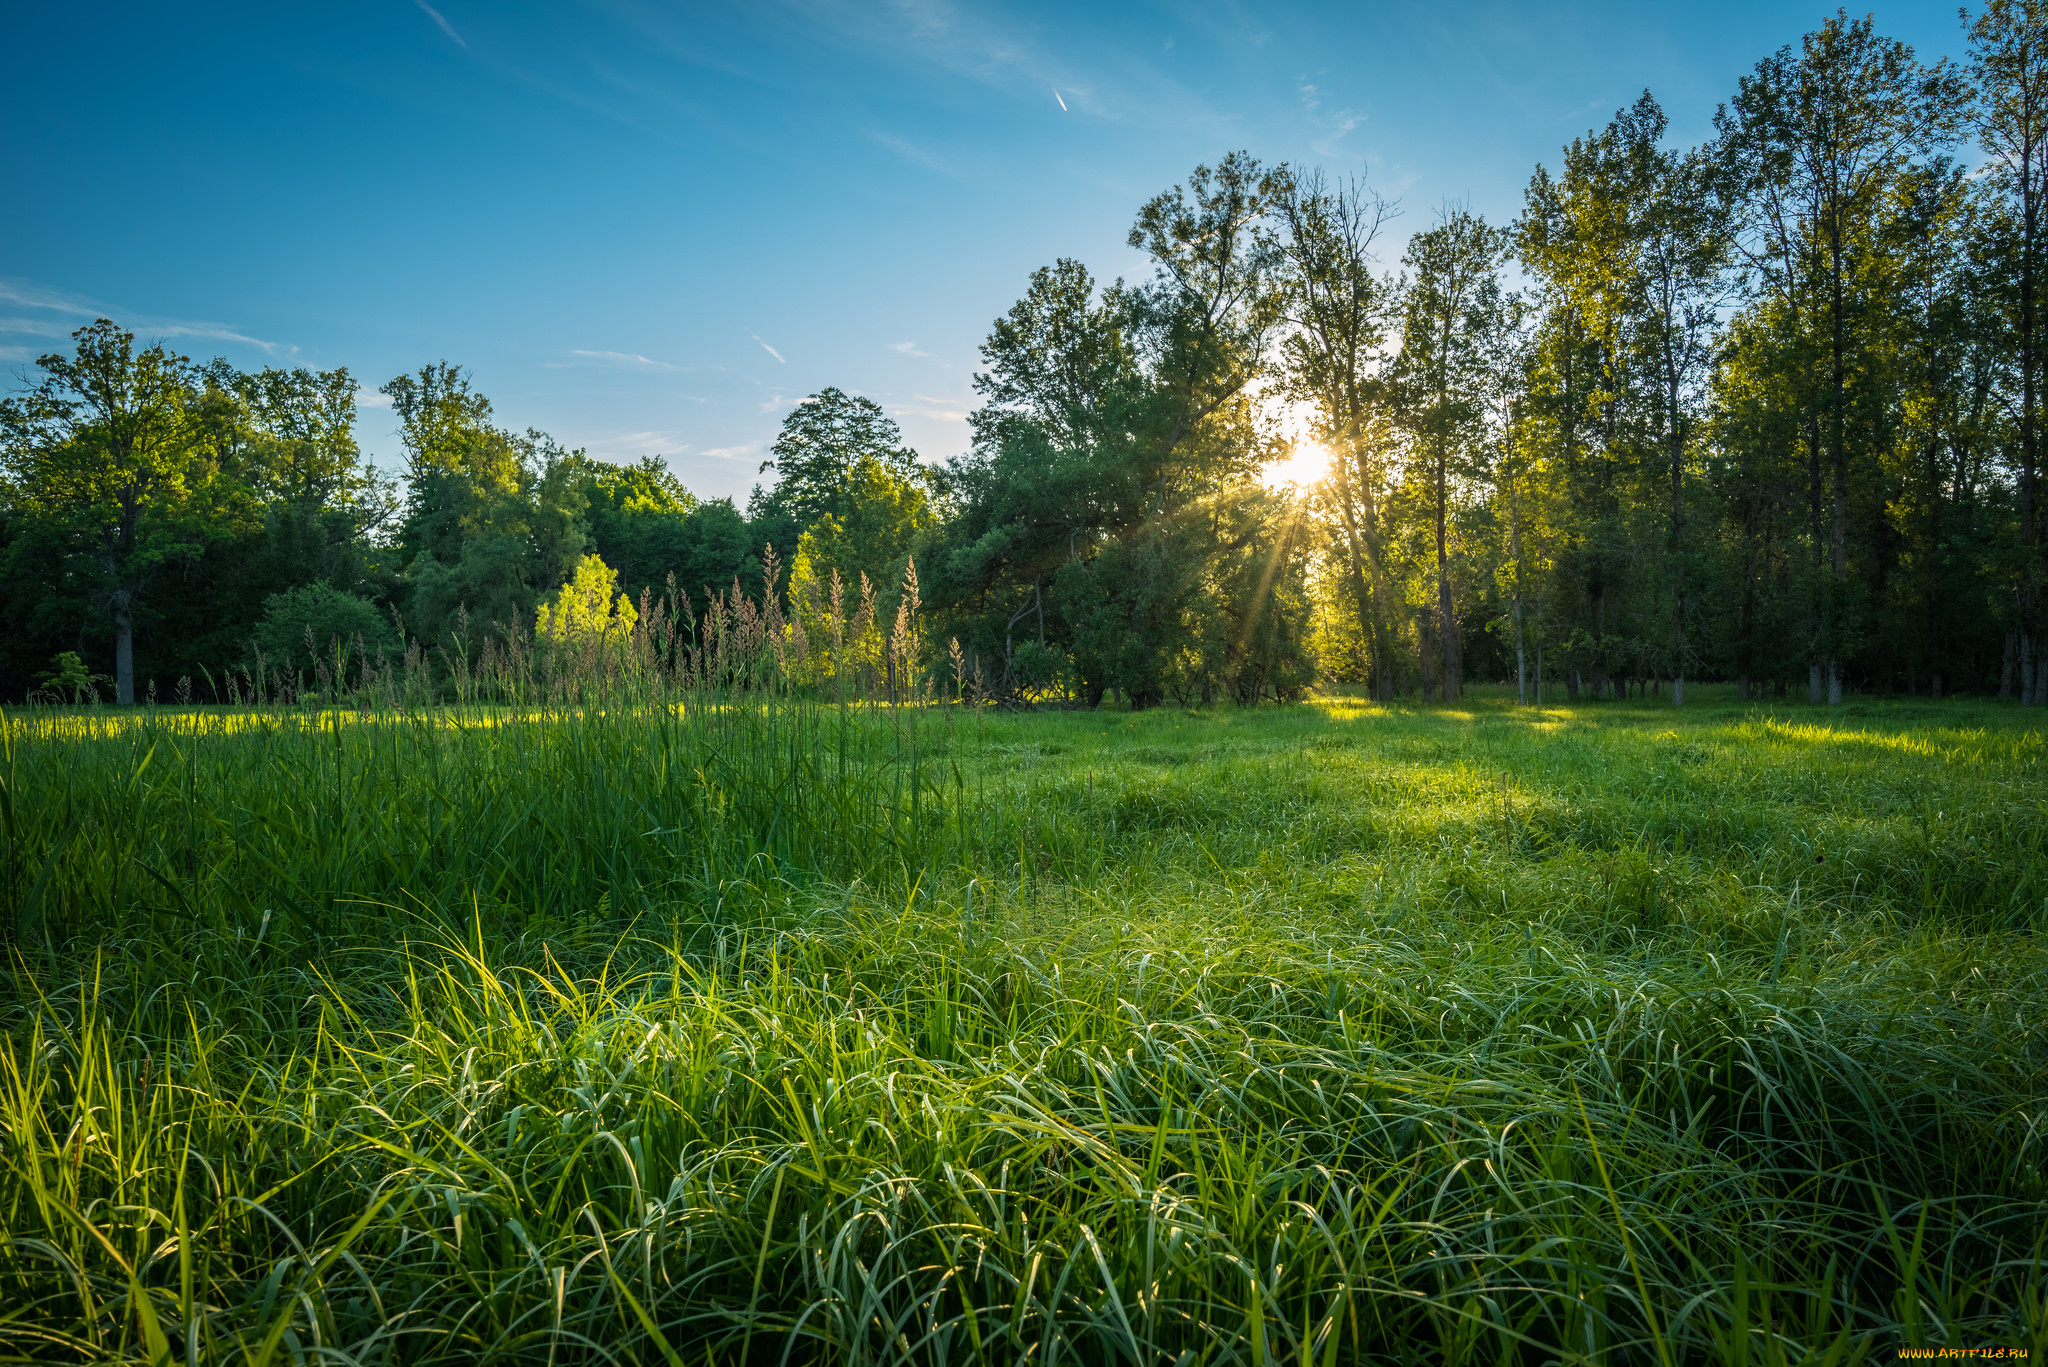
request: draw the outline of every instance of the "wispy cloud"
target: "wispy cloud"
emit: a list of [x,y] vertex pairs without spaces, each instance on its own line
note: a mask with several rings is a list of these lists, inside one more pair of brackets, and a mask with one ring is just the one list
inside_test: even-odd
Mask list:
[[719,460],[742,461],[752,461],[758,459],[762,452],[761,443],[754,442],[727,447],[712,448],[692,453],[694,456]]
[[753,335],[753,339],[771,356],[780,363],[786,364],[786,360],[778,350],[757,335]]
[[916,344],[911,340],[889,344],[889,349],[907,355],[915,357],[928,357],[931,353],[917,348]]
[[940,421],[963,423],[968,421],[969,415],[960,400],[915,394],[911,403],[897,403],[887,406],[892,416],[913,416]]
[[67,313],[90,313],[92,308],[91,302],[20,278],[0,277],[0,301],[32,309],[49,309]]
[[0,317],[0,333],[46,337],[66,337],[73,329],[73,321],[66,319],[15,317]]
[[429,16],[445,35],[466,50],[469,45],[443,15],[424,0],[415,0],[419,9]]
[[[1044,92],[1054,93],[1059,108],[1105,117],[1184,122],[1190,115],[1207,123],[1214,116],[1207,101],[1143,58],[1122,56],[1092,63],[1094,70],[1076,64],[1070,40],[1027,18],[1022,20],[988,6],[961,5],[949,0],[889,0],[878,6],[827,5],[814,0],[792,0],[795,7],[822,29],[849,43],[886,52],[892,60],[911,59],[1003,91],[1018,99],[1042,100]],[[1071,92],[1077,97],[1070,105],[1064,95]],[[895,147],[907,157],[914,149]]]
[[253,346],[273,357],[296,355],[297,346],[263,340],[222,323],[141,314],[18,278],[0,276],[0,302],[54,316],[38,317],[13,317],[0,319],[0,333],[55,337],[67,336],[82,321],[105,316],[147,340],[185,337]]
[[877,130],[870,130],[869,136],[882,146],[919,165],[947,176],[958,178],[952,167],[922,148],[899,137]]
[[682,432],[662,429],[609,434],[587,439],[591,454],[606,459],[635,459],[649,455],[682,454],[690,450]]
[[366,388],[359,388],[354,395],[354,402],[358,408],[379,408],[391,406],[391,398],[377,391]]
[[565,354],[576,359],[570,361],[542,362],[543,368],[567,368],[582,365],[598,365],[630,369],[686,372],[692,368],[653,359],[640,354],[603,350],[570,349]]
[[1304,79],[1296,83],[1303,110],[1310,123],[1323,130],[1320,136],[1311,139],[1309,146],[1320,156],[1333,158],[1352,154],[1350,150],[1341,146],[1343,139],[1366,121],[1366,114],[1350,108],[1340,109],[1326,115],[1322,112],[1323,98],[1327,92]]

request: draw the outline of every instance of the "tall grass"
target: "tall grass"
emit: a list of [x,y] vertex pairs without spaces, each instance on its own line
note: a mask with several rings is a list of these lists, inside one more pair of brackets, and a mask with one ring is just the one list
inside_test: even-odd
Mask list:
[[4,732],[7,903],[16,909],[0,1056],[0,1344],[26,1359],[167,1361],[1290,1361],[1846,1362],[1909,1346],[2042,1346],[2048,1323],[2044,782],[2040,733],[1993,706],[1873,707],[1860,716],[1726,707],[1417,710],[1342,703],[1261,712],[1027,715],[877,703],[889,681],[768,687],[671,663],[624,690],[439,706],[395,689],[377,706],[8,715]]

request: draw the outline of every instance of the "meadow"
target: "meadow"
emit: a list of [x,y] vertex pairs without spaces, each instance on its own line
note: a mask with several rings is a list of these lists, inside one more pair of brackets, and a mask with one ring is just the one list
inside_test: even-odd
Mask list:
[[1486,689],[1453,708],[1323,700],[1254,710],[1034,713],[736,697],[708,702],[9,710],[0,726],[7,966],[0,980],[0,1354],[9,1360],[282,1363],[576,1362],[1835,1363],[1892,1359],[1900,1348],[2048,1348],[2048,770],[2035,714],[1984,701],[1744,705],[1704,687],[1683,710],[1652,702],[1522,708]]

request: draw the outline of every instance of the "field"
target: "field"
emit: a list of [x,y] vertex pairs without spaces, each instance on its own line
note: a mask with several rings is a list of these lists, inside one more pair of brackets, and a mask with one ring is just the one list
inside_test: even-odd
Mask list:
[[1327,700],[1278,710],[1014,715],[763,700],[541,709],[404,707],[11,712],[4,718],[6,971],[0,985],[0,1354],[41,1361],[314,1362],[1726,1362],[1889,1361],[1900,1347],[2048,1348],[2048,749],[2034,715],[1984,702],[1745,706],[1705,701],[1517,709],[1497,695],[1445,710]]

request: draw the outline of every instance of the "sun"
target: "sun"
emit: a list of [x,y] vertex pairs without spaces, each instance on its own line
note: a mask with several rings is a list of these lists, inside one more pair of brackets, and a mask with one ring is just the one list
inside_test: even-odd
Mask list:
[[1261,483],[1275,492],[1290,488],[1304,490],[1322,481],[1329,474],[1331,455],[1327,448],[1313,441],[1298,441],[1293,446],[1288,458],[1267,464],[1260,472]]

